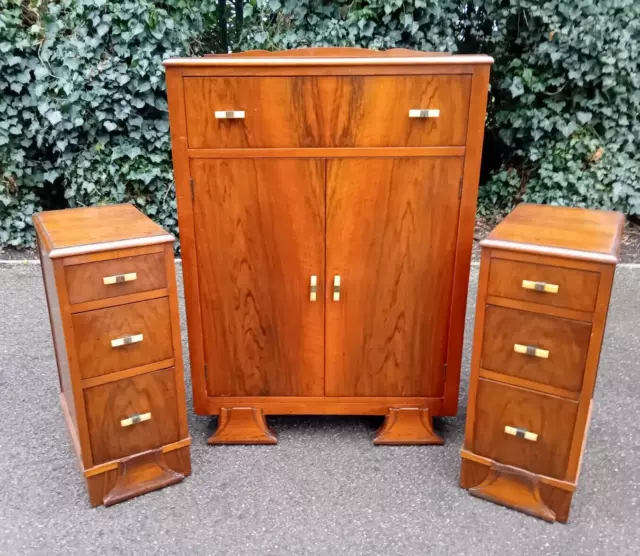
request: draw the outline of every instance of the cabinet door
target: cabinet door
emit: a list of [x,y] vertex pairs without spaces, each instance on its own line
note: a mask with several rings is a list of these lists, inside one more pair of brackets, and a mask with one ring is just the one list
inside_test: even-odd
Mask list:
[[[325,392],[329,396],[441,396],[443,392],[459,206],[459,183],[462,173],[462,158],[392,158],[364,159],[351,158],[330,160],[327,166],[327,240],[326,373]],[[332,287],[336,274],[341,278],[340,299],[334,302]]]
[[[194,182],[194,212],[205,359],[207,364],[207,391],[209,396],[316,396],[324,393],[324,266],[325,262],[324,161],[305,159],[205,159],[190,161]],[[310,301],[310,279],[313,274],[318,277],[317,302]]]

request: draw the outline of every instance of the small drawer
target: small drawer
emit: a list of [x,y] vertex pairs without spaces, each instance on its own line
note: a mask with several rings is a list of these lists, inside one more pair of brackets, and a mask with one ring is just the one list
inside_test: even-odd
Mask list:
[[418,146],[461,146],[465,144],[470,95],[471,77],[467,75],[431,75],[427,76],[281,77],[188,77],[184,81],[189,148],[208,148],[367,147]]
[[578,407],[577,402],[479,378],[476,406],[474,429],[473,452],[503,464],[514,466],[531,472],[565,480]]
[[94,465],[163,446],[180,440],[177,413],[177,401],[174,369],[170,368],[109,383],[84,390],[85,404]]
[[72,319],[77,356],[81,374],[84,379],[140,366],[172,358],[173,354],[169,301],[167,297],[73,314]]
[[480,366],[484,369],[505,374],[572,391],[579,391],[582,384],[592,326],[588,323],[562,318],[543,315],[520,310],[488,305],[485,312],[484,333]]
[[74,304],[158,289],[167,288],[165,264],[163,252],[88,263],[66,266],[65,271],[69,302]]
[[489,276],[488,295],[502,297],[587,312],[594,312],[600,278],[600,273],[546,265],[514,261],[495,257],[491,259]]

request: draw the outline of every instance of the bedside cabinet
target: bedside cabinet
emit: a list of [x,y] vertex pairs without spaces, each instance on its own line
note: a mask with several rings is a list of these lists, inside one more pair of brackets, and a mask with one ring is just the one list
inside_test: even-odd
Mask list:
[[567,522],[572,497],[576,487],[587,434],[600,352],[624,222],[622,213],[525,204],[517,207],[482,243],[482,249],[465,441],[462,453],[461,486],[474,495],[549,521]]
[[75,451],[88,488],[91,504],[108,506],[178,482],[190,473],[189,437],[186,416],[185,393],[173,248],[174,238],[131,205],[115,205],[44,212],[34,216],[61,391],[60,400]]

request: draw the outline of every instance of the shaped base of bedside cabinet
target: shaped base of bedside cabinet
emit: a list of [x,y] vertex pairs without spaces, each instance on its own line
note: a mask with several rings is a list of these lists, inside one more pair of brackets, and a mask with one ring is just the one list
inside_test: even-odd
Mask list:
[[234,408],[222,408],[218,417],[218,426],[215,432],[208,440],[208,444],[260,444],[273,445],[277,444],[277,439],[274,433],[269,429],[262,409],[251,407],[236,407]]
[[[489,465],[468,459],[463,454],[461,473],[460,486],[468,490],[471,495],[490,501],[550,522],[558,521],[564,523],[568,520],[573,491],[553,486],[547,483],[549,479],[514,467],[500,464],[491,460],[487,460]],[[561,482],[569,488],[576,488],[572,484]]]
[[385,418],[383,425],[377,432],[376,436],[373,441],[374,445],[444,445],[444,440],[433,431],[432,420],[429,409],[425,408],[390,408]]

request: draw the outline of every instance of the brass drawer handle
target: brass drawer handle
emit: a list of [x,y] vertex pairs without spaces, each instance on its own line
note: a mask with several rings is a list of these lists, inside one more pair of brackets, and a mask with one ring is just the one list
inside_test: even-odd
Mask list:
[[535,290],[535,291],[548,293],[557,294],[559,290],[559,286],[555,284],[551,284],[543,282],[532,281],[528,280],[522,280],[522,288],[529,290]]
[[528,440],[534,442],[536,442],[538,438],[538,434],[517,427],[505,426],[504,431],[507,434]]
[[114,348],[132,344],[142,342],[143,340],[143,334],[139,334],[135,335],[131,335],[111,340],[111,347]]
[[151,414],[149,411],[148,413],[132,415],[131,417],[121,420],[120,423],[122,427],[126,427],[137,424],[141,422],[147,421],[151,419]]
[[215,111],[215,119],[245,119],[245,111],[235,111],[231,110],[229,111]]
[[131,273],[127,273],[104,277],[103,280],[104,285],[119,284],[119,283],[135,281],[137,278],[137,273],[133,272]]
[[409,109],[409,118],[417,118],[421,119],[430,118],[438,118],[440,115],[440,109]]
[[335,275],[334,277],[333,292],[333,301],[337,303],[340,299],[341,287],[341,279],[340,275]]
[[524,345],[518,344],[514,344],[514,352],[530,356],[539,358],[548,359],[550,352],[547,350],[541,349],[534,346]]
[[314,303],[317,299],[317,276],[315,275],[311,275],[310,280],[310,291],[309,300]]

